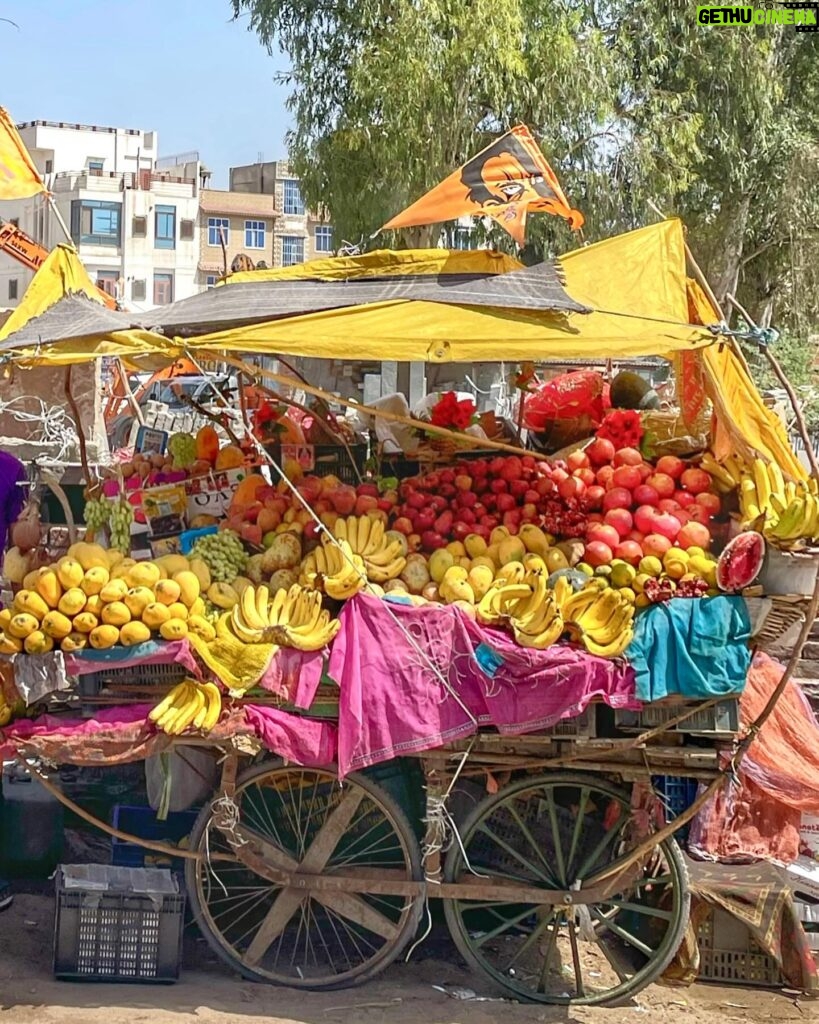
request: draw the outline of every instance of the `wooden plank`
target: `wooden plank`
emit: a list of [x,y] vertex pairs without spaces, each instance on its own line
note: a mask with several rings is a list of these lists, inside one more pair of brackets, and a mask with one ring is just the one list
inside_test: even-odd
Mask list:
[[278,936],[282,933],[305,898],[305,894],[295,889],[285,889],[279,894],[265,917],[243,957],[243,962],[250,967],[256,966]]
[[399,933],[399,927],[360,897],[352,893],[342,892],[333,893],[325,892],[317,892],[314,897],[326,907],[344,918],[357,924],[387,940],[394,940]]

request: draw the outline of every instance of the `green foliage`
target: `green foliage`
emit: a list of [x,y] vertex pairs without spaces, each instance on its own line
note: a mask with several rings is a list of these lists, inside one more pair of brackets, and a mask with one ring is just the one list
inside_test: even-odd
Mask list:
[[[819,189],[819,35],[776,26],[714,28],[695,24],[695,8],[686,0],[508,0],[503,5],[483,0],[231,0],[235,16],[250,14],[250,27],[270,49],[277,45],[289,58],[290,105],[296,126],[289,139],[290,154],[310,204],[327,208],[339,238],[365,244],[380,225],[447,175],[500,132],[521,120],[531,127],[571,199],[586,215],[585,239],[594,240],[652,221],[651,203],[686,220],[691,244],[720,297],[734,291],[762,324],[773,322],[804,338],[816,320],[819,289]],[[579,241],[557,217],[530,217],[525,258],[530,262],[573,247]],[[439,236],[438,225],[383,239],[378,244],[427,244]],[[513,252],[515,246],[502,229],[491,227],[486,234],[500,248]]]

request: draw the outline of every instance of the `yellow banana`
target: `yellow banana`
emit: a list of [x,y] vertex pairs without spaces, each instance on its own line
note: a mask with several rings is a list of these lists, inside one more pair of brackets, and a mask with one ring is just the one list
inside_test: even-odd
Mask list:
[[256,596],[257,595],[256,588],[250,587],[246,587],[241,596],[239,602],[232,610],[234,622],[240,616],[242,621],[246,628],[251,629],[261,629],[265,623],[261,620],[257,613]]
[[771,486],[766,464],[762,460],[757,458],[753,461],[752,471],[754,486],[756,491],[757,499],[756,503],[762,511],[768,513],[771,509]]
[[159,702],[151,711],[148,716],[149,720],[156,723],[172,706],[175,702],[180,693],[187,685],[187,681],[182,681],[171,689],[162,701]]
[[373,521],[369,516],[364,515],[359,517],[357,524],[356,535],[356,543],[352,545],[355,552],[361,554],[368,545],[370,537],[372,531]]
[[184,709],[190,699],[192,684],[190,680],[185,680],[178,687],[175,699],[171,705],[155,723],[160,730],[168,732],[176,719]]
[[406,566],[406,559],[403,555],[399,555],[390,562],[382,567],[374,564],[370,562],[364,563],[364,569],[369,580],[376,583],[383,583],[396,578],[401,574]]
[[373,565],[378,567],[382,567],[390,563],[402,554],[403,548],[401,542],[396,540],[384,545],[374,553],[369,555],[365,554],[362,555],[366,565]]
[[198,684],[191,684],[189,699],[181,711],[165,730],[171,735],[179,735],[192,724],[199,713],[205,706],[205,698]]
[[346,521],[343,517],[339,516],[333,525],[333,533],[337,540],[348,540],[347,525]]
[[212,682],[206,682],[202,687],[205,695],[207,707],[204,718],[200,725],[201,730],[206,733],[210,732],[218,722],[222,709],[222,694],[218,687]]
[[766,467],[769,479],[771,495],[775,496],[781,500],[785,499],[785,483],[783,475],[779,466],[774,461],[770,461]]
[[377,553],[384,546],[385,532],[385,526],[381,519],[371,520],[371,526],[367,543],[360,549],[359,553],[366,558]]

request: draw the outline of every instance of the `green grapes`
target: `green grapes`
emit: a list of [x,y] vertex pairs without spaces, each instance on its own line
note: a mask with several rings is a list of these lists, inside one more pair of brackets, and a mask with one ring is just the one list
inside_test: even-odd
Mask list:
[[213,581],[231,583],[237,576],[241,575],[247,564],[248,556],[238,535],[229,529],[201,537],[196,541],[190,553],[190,558],[202,558],[209,567]]
[[111,513],[111,504],[106,498],[94,498],[87,501],[84,508],[84,519],[88,531],[95,533],[107,526]]
[[131,542],[131,527],[134,517],[133,509],[130,503],[125,499],[121,499],[112,505],[110,515],[110,528],[109,532],[111,548],[116,549],[126,556],[130,554]]
[[171,436],[168,445],[168,449],[174,460],[174,464],[175,468],[185,468],[193,464],[196,459],[196,440],[192,434],[181,432]]

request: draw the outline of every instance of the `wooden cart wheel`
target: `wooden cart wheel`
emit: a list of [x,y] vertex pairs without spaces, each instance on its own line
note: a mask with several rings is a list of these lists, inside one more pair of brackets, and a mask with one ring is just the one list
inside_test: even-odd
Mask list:
[[[228,965],[250,979],[313,990],[343,988],[369,979],[393,961],[415,932],[423,906],[423,896],[379,896],[358,892],[308,891],[271,882],[241,862],[215,818],[218,802],[202,810],[191,834],[191,848],[203,852],[204,860],[186,862],[187,891],[196,919],[210,945]],[[423,878],[419,845],[403,812],[381,788],[361,775],[350,775],[341,786],[332,771],[266,764],[248,770],[238,781],[234,800],[238,830],[261,840],[271,864],[289,863],[302,874],[331,875],[388,869],[391,877],[415,882]],[[213,859],[216,853],[229,855],[228,861]]]
[[467,962],[507,995],[534,1002],[562,1004],[613,1005],[621,1003],[658,978],[670,962],[683,937],[690,910],[687,871],[677,842],[666,839],[647,857],[622,875],[622,881],[604,902],[585,902],[580,884],[605,867],[623,859],[639,840],[627,793],[593,775],[557,774],[521,780],[482,801],[468,817],[444,864],[446,881],[514,881],[549,889],[578,891],[570,902],[553,905],[445,900],[445,913],[452,936]]

